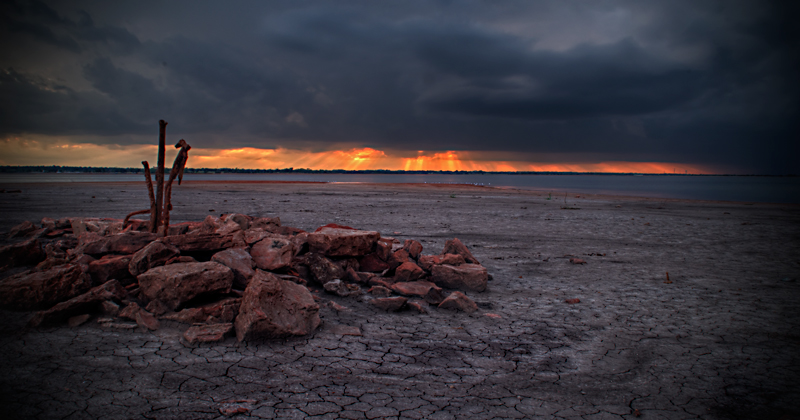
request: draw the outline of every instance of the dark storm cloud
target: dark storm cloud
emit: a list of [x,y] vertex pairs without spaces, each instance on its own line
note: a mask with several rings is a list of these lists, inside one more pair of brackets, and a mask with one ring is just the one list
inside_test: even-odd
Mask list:
[[[324,148],[343,142],[384,149],[417,150],[495,150],[534,153],[590,153],[608,160],[640,159],[729,165],[743,171],[774,172],[798,171],[800,151],[796,143],[798,102],[796,5],[776,2],[676,2],[655,4],[638,2],[504,2],[492,5],[470,1],[446,3],[406,2],[379,5],[354,1],[342,3],[241,3],[233,6],[171,3],[152,16],[142,12],[156,5],[116,11],[86,3],[80,7],[36,2],[6,3],[0,31],[15,38],[1,43],[14,57],[3,61],[0,82],[3,134],[29,133],[110,135],[150,133],[160,117],[169,120],[171,129],[196,137],[200,147],[274,146]],[[53,64],[74,63],[73,78],[54,77],[45,63],[53,54]]]

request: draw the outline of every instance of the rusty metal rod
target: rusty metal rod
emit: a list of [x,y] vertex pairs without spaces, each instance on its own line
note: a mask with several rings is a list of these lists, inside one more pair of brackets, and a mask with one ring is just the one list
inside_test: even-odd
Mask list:
[[156,209],[157,213],[155,219],[156,223],[154,232],[159,233],[159,223],[162,219],[164,191],[165,155],[166,127],[168,123],[163,120],[159,120],[159,135],[158,158],[156,172]]
[[146,160],[142,162],[144,168],[146,184],[148,189],[150,204],[150,221],[148,229],[151,232],[155,232],[157,227],[158,217],[158,213],[155,199],[153,186],[149,164]]
[[164,235],[168,234],[170,215],[170,211],[172,210],[171,199],[172,184],[177,177],[180,185],[182,174],[188,159],[188,152],[192,147],[186,143],[184,139],[181,139],[175,146],[175,148],[180,148],[180,150],[175,158],[165,190],[165,201],[162,216],[162,224],[164,227]]
[[123,221],[123,225],[122,229],[125,230],[132,216],[142,214],[146,214],[151,212],[151,209],[147,209],[143,210],[140,210],[132,212],[127,215],[126,216]]

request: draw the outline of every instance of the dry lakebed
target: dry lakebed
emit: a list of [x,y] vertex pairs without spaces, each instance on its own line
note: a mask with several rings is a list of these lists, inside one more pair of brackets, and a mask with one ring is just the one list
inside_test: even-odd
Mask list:
[[[23,419],[118,419],[403,418],[424,419],[541,418],[578,419],[797,419],[800,414],[800,208],[795,205],[690,201],[604,196],[579,196],[473,186],[254,182],[186,182],[173,189],[172,223],[203,220],[206,216],[236,213],[261,217],[279,217],[283,225],[310,231],[331,223],[379,232],[383,236],[420,241],[424,254],[440,254],[447,240],[458,237],[492,277],[485,292],[465,292],[479,307],[471,313],[429,307],[426,314],[415,311],[385,312],[356,296],[340,297],[309,284],[320,305],[321,326],[306,336],[238,341],[234,334],[218,342],[189,345],[181,338],[188,325],[164,319],[157,330],[112,328],[93,317],[79,326],[28,327],[33,312],[0,311],[0,417]],[[38,224],[42,218],[86,217],[119,218],[149,205],[144,183],[6,184],[0,198],[0,232],[4,242],[10,229],[27,219]]]

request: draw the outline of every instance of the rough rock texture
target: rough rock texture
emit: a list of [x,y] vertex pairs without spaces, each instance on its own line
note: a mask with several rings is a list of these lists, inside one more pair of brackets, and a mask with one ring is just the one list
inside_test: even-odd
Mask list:
[[26,220],[14,227],[9,231],[8,238],[13,238],[24,237],[36,231],[37,229],[36,225],[31,222]]
[[316,232],[309,233],[307,238],[310,252],[320,253],[330,257],[357,257],[365,255],[372,252],[376,242],[380,236],[379,232],[360,230],[327,227],[323,227]]
[[23,273],[4,279],[0,281],[0,307],[24,310],[29,310],[45,308],[79,295],[91,289],[91,278],[82,271],[79,265],[67,264],[44,271]]
[[441,256],[431,255],[420,255],[418,261],[418,265],[422,268],[427,271],[431,271],[433,266],[441,263]]
[[205,262],[203,263],[180,263],[154,268],[138,276],[139,283],[141,292],[150,300],[158,299],[170,309],[174,310],[184,303],[202,294],[211,293],[228,293],[232,285],[234,275],[230,268],[215,262]]
[[370,303],[378,308],[388,312],[393,312],[402,310],[405,306],[407,302],[407,298],[397,296],[399,297],[384,297],[372,299]]
[[268,237],[254,244],[251,249],[250,253],[257,267],[261,269],[270,271],[280,269],[289,265],[294,255],[294,247],[290,240],[280,237],[275,236],[273,237]]
[[403,263],[395,269],[394,282],[407,282],[417,280],[425,276],[425,273],[423,269],[413,262],[408,261]]
[[44,260],[46,255],[37,239],[30,239],[19,243],[0,247],[0,269],[5,269],[9,268],[36,264]]
[[488,272],[486,268],[480,265],[474,264],[465,264],[458,266],[454,266],[442,264],[433,266],[431,271],[432,275],[431,278],[433,282],[442,287],[454,289],[474,291],[480,292],[486,290],[488,279]]
[[135,253],[131,256],[131,260],[128,266],[128,270],[134,277],[147,271],[152,268],[165,265],[167,261],[179,255],[180,251],[177,247],[158,241],[153,241],[140,250]]
[[189,327],[183,335],[183,338],[187,344],[205,343],[216,342],[223,340],[225,336],[233,330],[233,323],[218,323],[220,324],[201,325]]
[[308,289],[295,283],[279,279],[274,274],[259,271],[245,290],[238,316],[235,321],[236,334],[239,341],[261,337],[267,338],[309,334],[320,325],[319,311],[320,307],[315,301]]
[[471,299],[459,291],[454,291],[441,302],[438,306],[441,309],[454,309],[470,313],[477,310],[477,304]]
[[129,270],[129,265],[131,261],[131,257],[127,255],[107,255],[97,260],[93,261],[88,264],[88,271],[91,277],[93,285],[99,285],[113,279],[119,280],[123,285],[128,284],[134,279]]
[[101,237],[82,246],[82,252],[96,257],[111,253],[114,254],[132,254],[138,251],[156,239],[157,235],[153,233],[144,232],[129,231],[113,235]]
[[457,254],[463,256],[467,263],[476,264],[480,264],[478,261],[467,248],[459,239],[455,238],[454,239],[446,241],[444,249],[442,254]]
[[458,266],[468,263],[463,256],[458,254],[445,254],[440,257],[439,264],[445,264],[454,266]]
[[418,258],[422,251],[423,247],[420,242],[410,239],[405,240],[403,245],[403,249],[407,251],[410,257],[415,260]]
[[214,252],[239,246],[245,246],[244,236],[240,230],[231,235],[222,235],[215,233],[205,233],[198,231],[197,233],[191,232],[184,235],[167,236],[161,239],[164,242],[172,245],[178,248],[182,253],[187,252],[195,252],[199,251]]
[[231,269],[234,274],[234,286],[244,289],[255,274],[255,263],[249,253],[245,250],[241,248],[233,248],[227,250],[221,251],[213,255],[211,260],[219,263]]
[[389,269],[389,264],[383,260],[379,258],[378,253],[371,253],[364,256],[359,259],[360,271],[378,273],[383,271]]
[[441,288],[438,287],[433,283],[426,281],[415,281],[411,282],[399,282],[392,285],[391,290],[402,295],[424,297],[428,294],[431,289],[437,289],[441,292]]
[[55,324],[63,322],[71,317],[81,314],[96,311],[104,301],[121,300],[127,295],[127,292],[117,280],[111,280],[101,285],[93,288],[83,294],[63,302],[59,303],[47,310],[38,312],[33,316],[29,322],[30,326],[35,327]]
[[391,254],[387,262],[389,265],[390,270],[394,270],[398,268],[402,264],[410,261],[409,253],[403,249],[399,249]]
[[249,226],[250,229],[261,229],[269,231],[281,226],[281,222],[279,217],[269,218],[271,217],[254,217]]
[[325,291],[332,294],[344,297],[348,296],[353,292],[348,288],[346,283],[339,279],[335,279],[335,280],[325,283],[324,286]]
[[312,253],[304,256],[303,260],[311,275],[312,279],[321,285],[333,280],[342,278],[346,271],[339,265],[327,258],[319,254]]
[[136,322],[140,327],[149,329],[150,330],[156,330],[160,327],[158,320],[149,312],[142,308],[136,302],[132,302],[118,313],[120,317],[130,319]]

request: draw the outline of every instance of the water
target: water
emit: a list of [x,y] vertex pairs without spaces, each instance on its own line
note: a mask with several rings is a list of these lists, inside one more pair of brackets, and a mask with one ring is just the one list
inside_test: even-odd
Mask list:
[[[800,177],[722,176],[640,176],[618,175],[526,175],[492,174],[329,174],[276,173],[272,174],[184,174],[184,181],[296,181],[362,183],[419,183],[466,184],[505,188],[516,188],[558,193],[606,194],[645,197],[729,201],[785,203],[800,204]],[[0,188],[10,185],[24,183],[99,182],[134,182],[142,180],[143,174],[51,173],[0,173]]]

